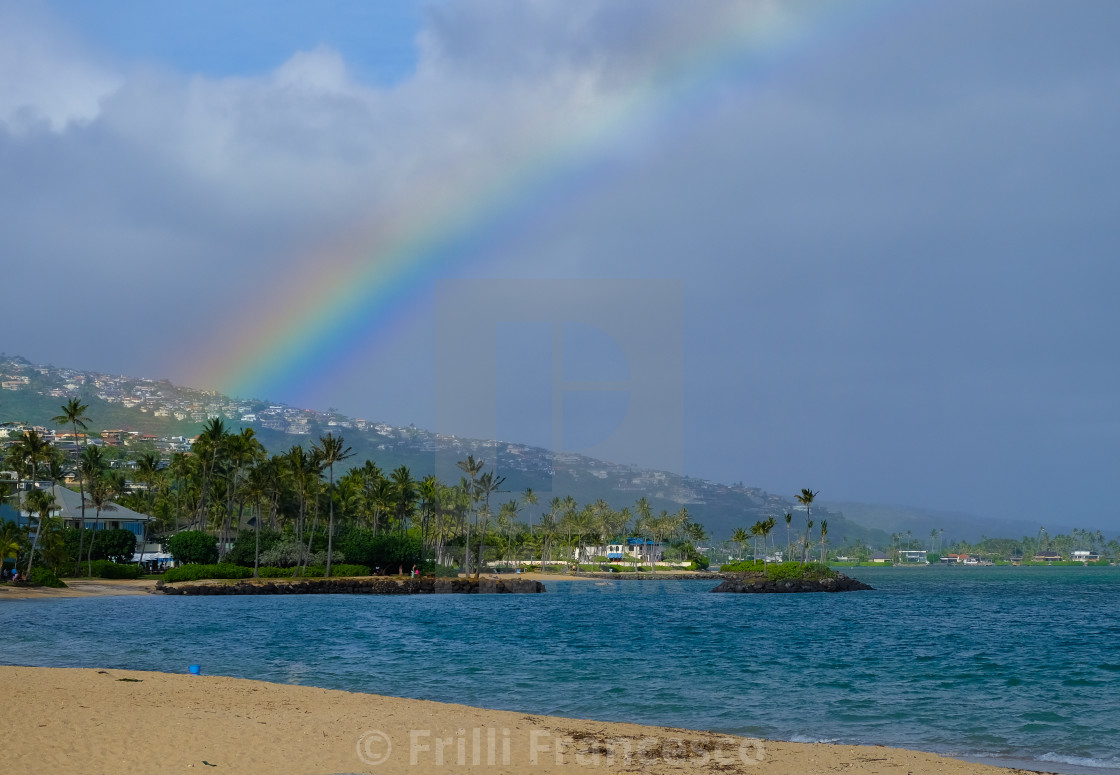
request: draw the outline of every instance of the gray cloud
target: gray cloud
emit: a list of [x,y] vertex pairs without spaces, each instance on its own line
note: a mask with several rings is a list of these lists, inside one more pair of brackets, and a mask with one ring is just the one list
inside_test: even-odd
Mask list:
[[[728,68],[649,112],[628,110],[637,89],[656,88],[663,63],[696,55],[727,26],[753,19],[794,31],[824,5],[721,2],[686,16],[674,2],[478,2],[432,5],[418,40],[420,59],[414,75],[386,88],[356,78],[342,53],[326,48],[299,52],[264,76],[211,78],[105,61],[44,14],[0,27],[0,70],[30,74],[0,96],[0,242],[8,288],[79,285],[73,299],[32,320],[7,315],[8,348],[41,360],[193,380],[181,353],[260,313],[324,248],[338,241],[360,244],[402,219],[462,206],[572,141],[578,165],[524,199],[516,216],[444,274],[507,278],[682,277],[685,291],[685,465],[689,472],[789,491],[811,484],[833,498],[894,501],[1039,518],[1070,507],[1088,520],[1093,482],[1120,463],[1120,421],[1110,391],[1116,380],[1116,233],[1120,58],[1109,36],[1118,12],[1098,4],[946,4],[812,30],[812,51],[790,61],[769,50],[758,63]],[[432,423],[432,297],[423,294],[392,338],[359,340],[351,363],[279,400],[306,401],[394,421]],[[410,385],[383,380],[385,363],[409,362]],[[78,336],[92,319],[127,338]],[[614,131],[600,132],[604,115],[621,117]]]

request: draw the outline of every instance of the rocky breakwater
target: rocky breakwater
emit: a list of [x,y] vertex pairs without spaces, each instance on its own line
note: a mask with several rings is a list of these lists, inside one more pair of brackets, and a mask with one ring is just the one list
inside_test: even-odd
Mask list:
[[864,590],[873,590],[871,586],[842,574],[837,574],[836,578],[826,578],[818,580],[792,579],[769,580],[761,577],[746,577],[725,580],[710,592],[749,593],[797,593],[820,592],[840,592]]
[[235,583],[186,583],[178,585],[157,584],[156,592],[173,595],[267,595],[290,594],[370,594],[379,595],[424,594],[467,594],[542,593],[546,591],[542,582],[523,579],[445,579],[425,578],[417,579],[367,578],[310,579],[295,581],[239,581]]

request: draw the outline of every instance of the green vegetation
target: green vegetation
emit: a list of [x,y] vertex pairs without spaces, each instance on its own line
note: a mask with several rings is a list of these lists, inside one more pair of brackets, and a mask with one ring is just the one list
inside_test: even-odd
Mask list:
[[33,568],[29,576],[29,584],[35,586],[41,586],[53,588],[65,588],[67,585],[59,579],[57,575],[49,569],[41,566]]
[[386,569],[390,572],[402,569],[407,572],[415,565],[425,567],[422,542],[418,535],[375,534],[370,530],[362,528],[352,528],[339,537],[338,545],[346,559],[369,567]]
[[807,562],[803,564],[796,562],[772,563],[766,564],[759,561],[743,561],[743,562],[723,564],[720,568],[721,572],[738,573],[749,573],[763,575],[770,581],[791,580],[819,580],[827,578],[835,578],[838,574],[826,565],[815,562]]
[[207,579],[239,579],[250,578],[253,573],[252,569],[230,563],[220,563],[218,564],[191,564],[169,569],[165,572],[163,577],[164,581],[169,583]]
[[217,539],[211,534],[198,530],[190,530],[173,535],[167,542],[167,550],[173,556],[177,563],[187,563],[208,565],[217,562],[219,555],[217,545]]
[[[70,556],[76,558],[82,556],[78,553],[83,551],[94,565],[100,561],[109,561],[113,563],[127,563],[131,561],[136,549],[136,536],[130,531],[123,529],[103,529],[95,531],[84,531],[73,529],[65,529],[64,540]],[[89,575],[96,577],[97,573],[91,571]],[[91,534],[89,538],[84,538],[87,532]]]
[[765,573],[768,580],[772,581],[795,580],[812,580],[817,581],[829,578],[836,578],[838,574],[826,565],[814,562],[807,562],[803,564],[788,562],[776,564],[771,564],[766,567]]
[[[247,579],[253,576],[253,568],[226,563],[217,564],[192,564],[170,569],[163,575],[163,580],[168,583],[202,580]],[[332,577],[354,577],[371,575],[369,567],[362,565],[338,564],[332,567]],[[260,578],[293,578],[293,568],[265,567],[258,568]],[[309,566],[303,569],[301,577],[320,578],[326,576],[326,566]]]
[[720,566],[720,572],[743,573],[761,573],[765,572],[765,563],[761,561],[749,560],[727,563]]
[[139,579],[141,576],[141,568],[137,565],[131,564],[124,564],[101,559],[93,561],[90,575],[96,578],[109,579]]

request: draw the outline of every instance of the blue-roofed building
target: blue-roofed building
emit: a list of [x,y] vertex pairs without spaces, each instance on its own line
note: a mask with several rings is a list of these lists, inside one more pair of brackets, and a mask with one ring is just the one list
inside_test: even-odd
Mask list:
[[589,549],[590,554],[594,556],[606,556],[608,560],[616,560],[622,562],[661,562],[663,558],[663,548],[661,543],[652,540],[635,537],[623,538],[614,538],[607,546],[596,546]]

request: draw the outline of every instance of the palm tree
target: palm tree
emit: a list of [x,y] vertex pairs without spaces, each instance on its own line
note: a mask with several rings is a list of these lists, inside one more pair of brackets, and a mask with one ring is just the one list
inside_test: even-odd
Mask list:
[[[111,480],[102,472],[97,477],[91,480],[88,495],[90,503],[95,509],[95,531],[96,531],[101,511],[116,511],[116,506],[111,502],[114,492]],[[87,558],[89,575],[92,576],[92,555],[94,544],[92,536]],[[93,447],[86,450],[88,451],[100,448]]]
[[784,517],[784,519],[787,529],[787,551],[784,557],[784,561],[791,561],[790,558],[792,553],[791,546],[790,529],[792,518],[792,512],[787,512]]
[[417,491],[421,507],[421,543],[425,553],[429,548],[429,536],[431,525],[439,500],[441,485],[438,479],[433,475],[429,475],[420,481]]
[[394,494],[397,529],[402,534],[407,530],[409,521],[415,508],[415,504],[418,496],[416,480],[412,478],[410,470],[406,466],[401,465],[391,473],[390,477]]
[[[478,492],[476,486],[476,480],[484,465],[484,460],[475,460],[473,455],[469,455],[465,461],[458,461],[457,466],[469,476],[469,485],[467,491],[470,498],[471,510],[475,510],[478,499]],[[463,568],[465,576],[469,577],[470,569],[469,559],[470,555],[470,519],[466,519]]]
[[[89,406],[82,403],[76,398],[71,398],[60,408],[62,413],[52,418],[52,422],[67,423],[72,427],[75,458],[78,454],[78,429],[88,430],[88,423],[92,420],[84,414]],[[75,573],[80,565],[80,559],[84,544],[85,520],[85,498],[84,479],[80,464],[78,470],[78,479],[80,491],[81,505],[81,520],[79,526],[79,547],[77,561],[75,567]],[[88,435],[85,443],[88,447]]]
[[46,490],[34,489],[27,493],[24,503],[28,516],[28,521],[30,526],[30,518],[33,513],[39,517],[29,554],[26,573],[29,580],[30,578],[35,554],[51,510],[55,508],[55,496]]
[[825,564],[825,548],[828,531],[828,524],[827,520],[822,520],[821,527],[821,563]]
[[[541,574],[547,573],[547,558],[552,542],[556,536],[557,531],[556,516],[556,508],[552,508],[549,512],[542,514],[538,530],[540,542]],[[559,499],[554,497],[553,502],[554,507],[559,503]]]
[[[754,525],[751,526],[749,533],[751,538],[752,552],[752,559],[757,562],[757,556],[758,552],[757,547],[757,542],[755,541],[762,531],[762,525],[761,521],[757,521]],[[764,566],[765,564],[765,555],[764,557]]]
[[335,528],[335,464],[354,456],[350,447],[343,447],[343,437],[335,437],[328,432],[327,435],[319,437],[319,443],[314,448],[318,455],[319,459],[325,463],[330,473],[330,490],[329,494],[330,518],[327,524],[327,568],[325,575],[329,580],[330,576],[330,555],[334,550]]
[[476,484],[476,488],[483,503],[483,508],[477,512],[477,516],[481,517],[481,527],[476,524],[479,541],[475,571],[476,579],[481,569],[482,561],[485,550],[485,540],[489,519],[493,512],[490,507],[490,498],[493,494],[501,491],[500,487],[505,481],[507,477],[495,476],[494,472],[489,471],[479,476]]
[[16,560],[19,556],[23,544],[23,531],[16,522],[9,520],[0,525],[0,567],[1,569],[9,556]]
[[200,529],[206,529],[206,510],[210,487],[219,456],[224,450],[225,442],[229,434],[227,427],[221,418],[215,418],[208,421],[192,446],[192,450],[198,455],[203,462],[201,490],[201,494],[197,518]]
[[810,531],[813,523],[810,518],[810,511],[811,505],[819,491],[815,492],[810,489],[803,488],[796,498],[798,502],[806,507],[807,526],[806,531],[805,542],[802,548],[801,566],[806,562],[809,545]]
[[15,446],[19,449],[27,461],[29,467],[30,477],[33,481],[38,479],[40,463],[46,460],[50,453],[51,447],[49,442],[40,434],[33,429],[26,432],[23,438],[18,441]]
[[[153,453],[144,453],[137,461],[137,477],[145,486],[146,513],[151,515],[154,510],[154,499],[155,495],[153,490],[160,471],[160,457]],[[146,523],[141,524],[140,547],[138,565],[142,565],[147,536]],[[84,490],[82,495],[84,511]],[[81,549],[80,545],[79,550],[79,559]]]
[[654,544],[651,548],[650,556],[651,568],[651,572],[656,573],[656,566],[658,561],[656,552],[658,548],[662,547],[662,560],[664,560],[664,546],[666,537],[672,533],[677,523],[677,517],[670,515],[664,508],[661,513],[655,518],[651,522],[650,526],[654,536]]
[[[526,488],[522,497],[522,501],[527,510],[529,508],[529,524],[530,536],[533,532],[533,520],[531,508],[537,505],[539,501],[537,494],[530,488]],[[530,551],[530,561],[531,559],[531,549]]]
[[259,578],[260,544],[260,531],[262,519],[261,504],[263,500],[268,499],[270,506],[270,511],[275,505],[275,497],[280,486],[279,479],[280,457],[273,457],[261,461],[249,471],[247,483],[249,494],[255,506],[256,512],[254,519],[255,541],[253,578]]
[[228,435],[225,440],[225,456],[226,502],[225,515],[221,522],[220,548],[221,556],[225,557],[231,542],[231,532],[234,527],[234,507],[235,501],[239,502],[237,525],[239,529],[241,516],[244,506],[244,480],[250,466],[265,455],[265,449],[256,438],[255,429],[251,428],[241,428],[241,433]]
[[731,536],[731,541],[736,544],[737,548],[738,559],[742,560],[742,544],[750,539],[750,534],[742,527],[738,527],[733,532]]

